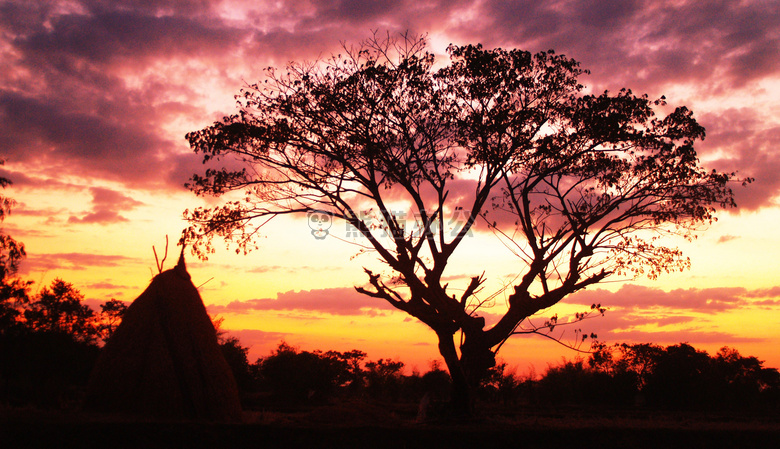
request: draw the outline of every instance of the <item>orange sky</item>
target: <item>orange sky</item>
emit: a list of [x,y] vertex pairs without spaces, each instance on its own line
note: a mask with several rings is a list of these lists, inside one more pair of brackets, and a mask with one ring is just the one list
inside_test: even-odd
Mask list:
[[[428,32],[432,50],[441,55],[448,43],[511,47],[535,51],[552,48],[578,60],[593,73],[582,80],[594,92],[626,87],[691,108],[708,135],[697,149],[705,166],[757,178],[748,189],[737,188],[738,210],[720,214],[720,220],[691,243],[678,242],[693,262],[693,269],[652,280],[616,280],[581,292],[541,316],[572,314],[597,301],[610,308],[606,316],[576,325],[608,342],[689,343],[712,353],[725,344],[780,368],[780,283],[777,278],[780,166],[780,34],[780,13],[772,2],[548,2],[543,6],[522,2],[483,1],[437,2],[299,2],[61,1],[3,3],[0,7],[0,154],[6,161],[0,173],[15,183],[4,192],[19,203],[3,225],[6,232],[25,243],[29,256],[21,270],[38,288],[58,277],[76,285],[94,306],[112,297],[129,302],[147,286],[155,266],[152,245],[162,252],[166,234],[175,242],[185,226],[181,212],[203,204],[182,186],[200,167],[200,158],[191,153],[183,136],[235,110],[233,97],[244,84],[260,79],[264,67],[337,53],[340,41],[359,42],[375,30]],[[315,240],[303,218],[279,218],[267,225],[259,250],[243,257],[225,249],[204,262],[189,258],[190,270],[211,313],[224,318],[224,326],[251,348],[251,357],[263,356],[281,340],[305,349],[364,349],[371,358],[398,358],[424,371],[437,356],[434,334],[401,313],[355,293],[352,287],[367,282],[361,267],[376,265],[375,257],[337,239]],[[451,272],[453,288],[485,270],[487,295],[518,271],[517,261],[492,235],[478,233],[461,248]],[[540,337],[516,337],[499,355],[522,373],[576,354]],[[499,313],[504,304],[500,294],[487,314]],[[332,234],[347,233],[344,223],[334,223]],[[172,245],[166,266],[171,267],[178,250]],[[562,338],[573,339],[573,327]]]

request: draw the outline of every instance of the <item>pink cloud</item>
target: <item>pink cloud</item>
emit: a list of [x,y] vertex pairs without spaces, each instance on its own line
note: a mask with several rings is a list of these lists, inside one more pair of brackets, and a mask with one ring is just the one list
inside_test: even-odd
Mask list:
[[741,236],[727,235],[723,235],[718,238],[717,243],[719,244],[728,242],[739,239],[740,237]]
[[685,310],[711,314],[750,305],[750,301],[747,300],[748,290],[741,287],[696,289],[697,288],[671,290],[667,292],[663,290],[631,284],[626,284],[616,292],[610,292],[602,289],[584,290],[569,297],[565,302],[585,305],[597,303],[607,307],[619,307],[623,309],[634,310],[652,308],[669,308],[675,310]]
[[130,289],[134,287],[112,283],[112,282],[105,281],[103,282],[96,282],[83,285],[86,288],[92,289],[109,290],[117,290]]
[[[541,331],[566,343],[575,344],[579,335],[595,334],[597,340],[608,344],[617,343],[636,343],[651,342],[659,344],[670,344],[679,343],[732,345],[736,343],[744,343],[767,342],[769,338],[746,337],[727,332],[714,331],[709,328],[710,321],[697,316],[671,311],[667,312],[610,310],[603,316],[597,316],[568,325],[562,324],[567,322],[570,317],[559,317],[559,325],[551,332]],[[532,322],[540,326],[544,321],[544,317],[538,317]]]
[[356,292],[354,288],[344,287],[346,288],[334,288],[294,291],[280,292],[274,299],[268,298],[231,302],[226,305],[210,305],[209,310],[213,313],[247,313],[251,311],[308,311],[338,315],[355,315],[376,314],[377,310],[382,311],[395,310],[390,304],[380,299],[372,298]]
[[780,297],[780,286],[773,286],[775,287],[768,288],[758,289],[750,291],[746,294],[747,297],[754,298],[775,298]]
[[333,266],[320,266],[296,265],[292,266],[274,265],[263,265],[247,269],[246,273],[257,273],[261,274],[266,273],[276,273],[280,272],[283,273],[296,274],[307,273],[315,270],[319,272],[324,271],[336,271],[341,269],[343,267]]
[[75,224],[108,224],[129,221],[119,213],[124,211],[128,211],[144,204],[121,193],[105,188],[95,187],[90,189],[92,196],[92,211],[81,217],[72,216],[68,219],[68,223]]
[[[715,314],[737,309],[754,308],[774,308],[780,305],[780,299],[757,301],[752,298],[777,298],[780,294],[780,287],[752,290],[737,288],[676,289],[670,291],[627,284],[615,292],[598,289],[581,291],[564,300],[568,304],[581,304],[585,310],[593,303],[609,308],[604,316],[598,316],[568,325],[558,326],[552,334],[566,341],[574,339],[576,329],[580,329],[586,334],[595,333],[599,340],[610,343],[623,342],[677,343],[682,341],[703,344],[717,343],[722,344],[747,343],[768,341],[764,338],[744,337],[726,332],[713,331],[709,328]],[[532,324],[541,325],[551,312],[531,319]],[[560,316],[558,324],[567,322],[574,317]]]
[[81,253],[51,253],[47,254],[31,254],[23,261],[20,272],[27,275],[29,266],[33,266],[38,270],[51,270],[55,269],[72,270],[86,270],[93,266],[108,267],[118,267],[130,264],[138,264],[143,262],[137,259],[120,255],[104,255]]

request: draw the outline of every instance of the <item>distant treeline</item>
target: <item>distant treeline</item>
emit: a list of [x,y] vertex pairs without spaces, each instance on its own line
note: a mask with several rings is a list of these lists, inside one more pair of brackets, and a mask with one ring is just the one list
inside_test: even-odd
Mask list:
[[[551,367],[539,379],[519,375],[504,363],[498,363],[477,391],[479,401],[507,406],[533,406],[551,407],[569,405],[585,406],[648,407],[673,410],[733,410],[780,411],[780,374],[777,369],[764,367],[759,359],[740,355],[737,350],[725,347],[713,356],[684,343],[665,347],[649,344],[596,345],[595,352],[585,360],[579,359]],[[343,352],[301,351],[282,342],[270,355],[250,364],[246,357],[247,350],[233,337],[222,342],[224,352],[235,373],[247,408],[253,408],[281,402],[313,403],[344,396],[355,396],[373,400],[418,402],[427,396],[434,402],[447,402],[449,390],[449,375],[435,363],[428,372],[403,375],[403,362],[387,360],[366,361],[366,354],[358,350]]]
[[[554,407],[564,405],[632,407],[646,407],[681,410],[712,409],[780,411],[780,375],[776,368],[766,368],[758,358],[742,356],[737,350],[725,346],[714,356],[683,343],[665,347],[649,344],[596,345],[588,358],[570,361],[551,367],[539,378],[519,375],[505,363],[497,364],[477,391],[477,401],[511,406]],[[4,281],[0,289],[0,405],[69,409],[79,407],[89,374],[102,347],[119,324],[125,307],[122,302],[111,300],[103,304],[99,313],[83,303],[83,296],[70,284],[58,279],[35,295],[27,294],[29,283]],[[282,408],[323,403],[339,398],[415,403],[425,400],[433,404],[447,402],[449,393],[450,376],[435,363],[427,372],[404,375],[404,362],[386,359],[368,360],[364,351],[302,351],[283,342],[267,356],[250,363],[247,356],[248,349],[236,338],[219,331],[219,341],[225,357],[233,371],[246,409]]]

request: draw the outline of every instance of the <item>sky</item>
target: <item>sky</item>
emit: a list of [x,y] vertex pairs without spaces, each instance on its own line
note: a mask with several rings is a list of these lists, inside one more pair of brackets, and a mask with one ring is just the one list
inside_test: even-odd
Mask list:
[[[537,324],[556,313],[562,319],[597,303],[609,309],[605,315],[555,332],[563,342],[573,342],[578,328],[606,343],[688,343],[712,353],[726,345],[780,368],[780,285],[776,256],[780,251],[776,225],[780,217],[780,3],[774,1],[597,0],[588,1],[342,1],[0,0],[0,158],[6,160],[0,174],[14,183],[2,193],[18,203],[1,227],[26,245],[28,255],[20,274],[34,281],[33,293],[58,277],[74,284],[94,307],[111,298],[129,302],[141,293],[157,270],[153,247],[162,259],[167,235],[171,242],[164,267],[171,268],[180,250],[174,246],[185,226],[183,210],[220,203],[218,199],[200,199],[183,187],[202,162],[189,148],[184,136],[236,111],[234,96],[243,87],[262,79],[264,67],[282,68],[291,61],[314,61],[340,52],[342,43],[356,44],[378,32],[427,34],[431,51],[446,63],[445,48],[451,43],[540,51],[550,49],[579,61],[591,74],[581,79],[591,93],[626,87],[654,98],[664,95],[671,106],[687,105],[708,134],[696,148],[704,167],[756,178],[747,188],[734,185],[739,208],[719,213],[719,220],[691,241],[669,239],[691,258],[692,269],[651,279],[613,279],[578,293],[532,319]],[[365,350],[371,359],[393,358],[424,372],[438,357],[435,335],[423,325],[378,300],[356,294],[353,287],[367,283],[362,267],[376,265],[376,257],[340,239],[314,239],[304,216],[270,221],[258,242],[259,249],[245,256],[223,246],[205,262],[188,255],[189,269],[211,315],[223,319],[222,327],[250,348],[250,360],[267,355],[281,340],[305,350]],[[523,266],[492,234],[478,233],[455,254],[451,279],[454,286],[485,270],[485,297],[496,292],[484,314],[497,316],[505,305],[503,289]],[[538,372],[577,353],[539,336],[517,336],[503,346],[498,357],[522,373]],[[330,233],[345,238],[349,231],[344,223],[333,223]]]

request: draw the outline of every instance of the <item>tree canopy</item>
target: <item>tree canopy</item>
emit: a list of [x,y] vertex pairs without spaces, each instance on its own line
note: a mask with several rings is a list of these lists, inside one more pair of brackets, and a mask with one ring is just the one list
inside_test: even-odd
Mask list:
[[[693,147],[706,133],[686,107],[669,108],[663,97],[653,100],[624,89],[616,93],[587,94],[578,78],[587,73],[577,61],[549,50],[534,54],[516,49],[485,49],[480,45],[448,46],[449,64],[441,66],[420,37],[383,38],[376,36],[327,60],[311,63],[291,63],[283,73],[269,68],[265,81],[245,87],[237,97],[240,111],[187,136],[192,149],[203,156],[206,172],[194,175],[188,187],[198,195],[246,194],[218,206],[184,212],[191,224],[182,237],[204,258],[214,250],[212,238],[221,236],[245,252],[254,248],[254,240],[265,221],[277,215],[323,211],[350,224],[391,269],[391,275],[366,271],[369,282],[357,291],[386,301],[428,325],[438,335],[440,351],[453,378],[454,400],[467,403],[467,392],[495,363],[495,352],[532,314],[555,304],[568,295],[614,275],[656,275],[690,265],[686,257],[660,239],[668,233],[690,237],[693,230],[712,221],[717,207],[735,206],[728,183],[735,175],[704,170]],[[484,279],[478,267],[460,295],[451,294],[443,280],[450,257],[481,220],[509,245],[518,256],[518,280],[509,295],[507,313],[490,327],[479,314],[476,298]],[[452,337],[462,332],[459,348]],[[407,226],[407,217],[414,217],[415,226]],[[398,203],[409,208],[399,214]]]

